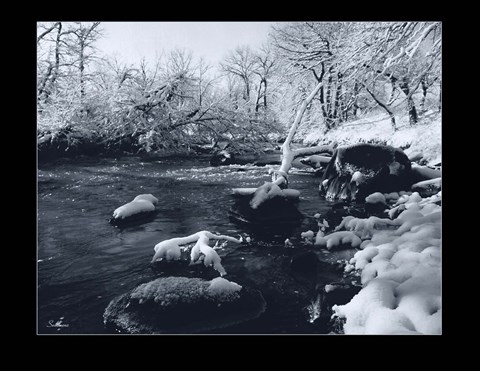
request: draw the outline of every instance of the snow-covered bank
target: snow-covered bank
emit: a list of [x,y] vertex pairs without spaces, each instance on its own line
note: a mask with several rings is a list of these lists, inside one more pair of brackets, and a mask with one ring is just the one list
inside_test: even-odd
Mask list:
[[395,132],[391,125],[390,118],[383,113],[373,115],[353,121],[345,123],[325,134],[323,134],[321,127],[311,126],[306,130],[300,133],[304,144],[311,145],[325,143],[336,142],[340,145],[352,144],[360,142],[381,142],[396,147],[402,148],[410,159],[421,155],[427,165],[433,165],[441,163],[441,113],[437,112],[429,111],[423,117],[416,126],[410,127],[407,116],[397,116],[397,129]]
[[332,308],[335,316],[346,319],[344,326],[344,334],[442,334],[442,304],[441,285],[442,269],[441,232],[441,192],[428,198],[421,198],[418,193],[406,194],[398,199],[389,215],[393,216],[397,210],[404,210],[394,219],[372,217],[365,219],[346,217],[336,230],[346,228],[364,239],[359,250],[345,267],[346,272],[353,272],[361,277],[362,289],[350,302],[344,305],[337,305]]

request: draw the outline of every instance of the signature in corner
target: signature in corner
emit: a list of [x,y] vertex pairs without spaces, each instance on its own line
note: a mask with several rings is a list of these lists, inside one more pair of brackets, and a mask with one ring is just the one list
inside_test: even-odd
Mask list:
[[69,327],[69,324],[62,323],[63,317],[62,317],[57,321],[56,322],[53,320],[49,320],[47,326],[45,327],[56,328],[60,328]]

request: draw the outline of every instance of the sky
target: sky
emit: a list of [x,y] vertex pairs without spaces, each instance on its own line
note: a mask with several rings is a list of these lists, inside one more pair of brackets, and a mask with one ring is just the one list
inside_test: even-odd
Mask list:
[[240,45],[248,45],[254,48],[261,46],[267,39],[269,28],[275,22],[101,22],[106,35],[95,44],[97,48],[108,55],[115,55],[122,61],[129,64],[137,64],[143,56],[149,64],[154,62],[158,54],[177,48],[192,50],[194,58],[204,57],[209,64],[216,65],[228,51]]

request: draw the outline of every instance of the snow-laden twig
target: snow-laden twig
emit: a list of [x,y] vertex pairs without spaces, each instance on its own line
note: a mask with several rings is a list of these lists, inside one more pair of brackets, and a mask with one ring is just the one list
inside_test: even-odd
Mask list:
[[192,249],[190,254],[192,263],[196,262],[203,258],[204,266],[209,266],[213,265],[213,268],[219,272],[222,276],[227,273],[221,264],[221,258],[213,248],[208,245],[210,240],[224,240],[237,243],[241,243],[242,239],[236,239],[236,238],[224,235],[217,235],[207,231],[201,231],[189,236],[183,237],[179,237],[166,240],[159,243],[154,247],[155,253],[152,259],[152,263],[159,259],[174,260],[179,260],[181,256],[181,251],[183,246],[196,242]]

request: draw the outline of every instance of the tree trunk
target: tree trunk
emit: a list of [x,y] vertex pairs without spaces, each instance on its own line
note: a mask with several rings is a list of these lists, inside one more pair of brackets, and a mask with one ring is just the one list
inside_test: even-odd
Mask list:
[[245,101],[249,101],[250,97],[250,85],[249,83],[248,78],[243,77],[243,78],[245,85],[245,90],[244,99]]
[[327,124],[327,129],[331,129],[332,125],[331,119],[332,117],[332,104],[331,99],[332,94],[331,90],[332,86],[332,78],[331,72],[327,81],[327,88],[325,100],[326,100]]
[[324,89],[323,84],[320,89],[320,94],[319,98],[321,105],[321,109],[324,122],[327,127],[327,125],[328,115],[326,109],[324,95]]
[[51,83],[53,84],[58,75],[58,73],[60,62],[60,44],[61,38],[62,24],[60,21],[58,24],[58,31],[56,39],[55,56],[55,67],[54,74],[52,78],[52,82]]
[[339,119],[339,110],[341,97],[342,83],[342,74],[338,72],[337,77],[338,77],[337,82],[334,105],[333,113],[332,117],[334,121]]
[[199,107],[202,107],[202,98],[203,94],[202,89],[202,80],[200,77],[199,82]]
[[294,159],[300,156],[314,154],[314,153],[329,152],[333,153],[333,145],[320,146],[297,149],[293,150],[290,146],[296,131],[307,108],[315,96],[320,90],[322,83],[318,83],[314,89],[310,94],[303,102],[298,111],[294,121],[282,146],[282,161],[279,170],[273,172],[272,179],[275,185],[288,187],[288,172]]
[[357,117],[357,111],[359,110],[358,101],[358,95],[359,91],[358,84],[359,83],[355,82],[353,90],[354,97],[353,98],[353,103],[352,108],[354,117]]
[[421,82],[422,88],[422,99],[420,104],[421,110],[421,114],[424,114],[426,110],[425,106],[427,93],[428,89],[427,80],[426,82],[426,77],[424,77]]
[[263,81],[264,80],[261,80],[258,88],[256,101],[255,106],[255,112],[258,112],[260,103],[261,95],[261,89]]
[[440,87],[439,98],[438,107],[438,111],[441,112],[442,108],[442,84],[440,80]]
[[264,97],[263,95],[264,101],[264,107],[266,111],[267,107],[267,80],[265,79],[263,80],[264,84]]
[[391,93],[388,102],[385,104],[390,105],[394,102],[395,98],[396,83],[397,79],[395,77],[391,76],[390,75]]
[[[55,81],[58,75],[59,66],[60,62],[60,45],[62,26],[62,22],[57,22],[49,31],[50,33],[55,27],[59,27],[58,28],[56,39],[55,50],[55,65],[53,66],[50,64],[45,77],[43,80],[41,85],[38,91],[37,99],[39,100],[42,94],[44,94],[46,100],[50,94],[54,86]],[[46,88],[47,83],[50,79],[49,85],[49,89]]]
[[413,126],[417,123],[418,119],[418,117],[415,105],[411,94],[410,93],[410,89],[407,81],[403,80],[400,85],[401,90],[403,91],[407,98],[407,105],[409,116],[409,122],[411,126]]
[[45,93],[45,89],[48,79],[49,79],[53,69],[53,67],[50,63],[49,66],[45,75],[38,89],[37,96],[37,100],[39,101],[42,95],[43,94]]
[[84,73],[85,66],[84,53],[85,46],[84,41],[83,39],[80,39],[80,46],[79,59],[80,59],[79,63],[80,79],[80,94],[82,102],[85,96]]

